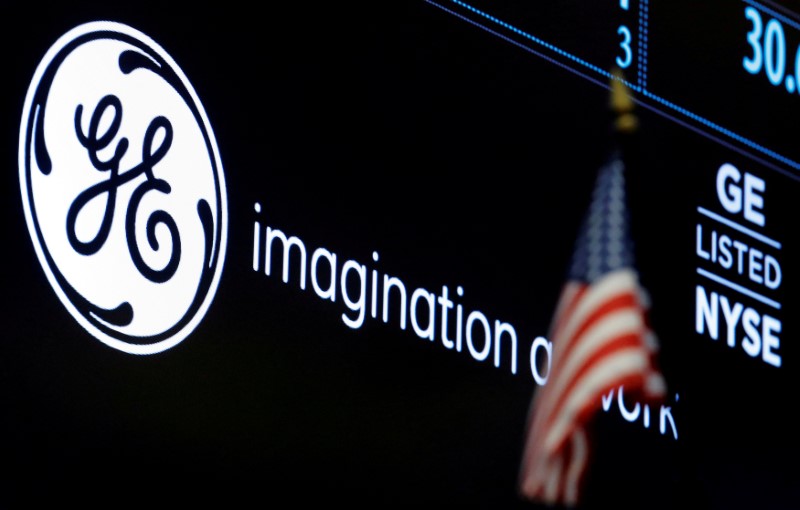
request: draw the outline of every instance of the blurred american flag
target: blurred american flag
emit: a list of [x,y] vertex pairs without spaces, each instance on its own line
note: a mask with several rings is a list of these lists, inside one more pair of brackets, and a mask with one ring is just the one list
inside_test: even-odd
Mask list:
[[575,506],[580,502],[582,484],[591,456],[591,420],[600,407],[602,395],[623,384],[627,394],[637,395],[646,402],[659,402],[664,396],[667,387],[655,361],[657,341],[647,322],[647,297],[640,285],[634,261],[625,190],[624,163],[617,151],[607,164],[599,170],[589,210],[577,240],[568,278],[563,288],[551,325],[549,338],[553,345],[548,382],[535,393],[530,410],[520,471],[519,488],[522,497],[545,504]]

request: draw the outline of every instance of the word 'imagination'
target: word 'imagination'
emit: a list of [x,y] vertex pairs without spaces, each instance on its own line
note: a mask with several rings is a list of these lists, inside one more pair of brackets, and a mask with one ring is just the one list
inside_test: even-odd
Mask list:
[[[425,288],[410,289],[400,278],[386,274],[352,259],[343,260],[335,253],[321,246],[311,252],[302,240],[293,234],[288,236],[281,230],[260,223],[261,204],[253,205],[257,216],[253,229],[253,270],[271,277],[279,260],[282,282],[294,282],[305,291],[309,280],[314,293],[320,298],[334,303],[341,300],[347,310],[340,315],[343,322],[349,328],[360,329],[368,318],[380,319],[387,324],[391,322],[406,330],[409,324],[416,335],[431,342],[439,341],[444,348],[458,352],[467,351],[476,361],[483,362],[492,359],[495,367],[499,368],[505,362],[513,375],[517,373],[519,344],[517,332],[512,324],[498,320],[491,320],[480,310],[466,310],[458,300],[464,296],[463,286],[456,286],[455,297],[447,285],[443,285],[438,294]],[[538,385],[546,384],[553,345],[541,336],[532,341],[530,352],[531,374]],[[381,259],[376,251],[371,254],[374,263]],[[543,374],[539,367],[547,367]]]

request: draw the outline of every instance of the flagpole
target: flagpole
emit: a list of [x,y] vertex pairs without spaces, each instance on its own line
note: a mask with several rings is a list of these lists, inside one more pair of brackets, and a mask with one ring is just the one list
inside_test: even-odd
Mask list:
[[[641,165],[640,138],[640,120],[637,114],[635,97],[634,93],[627,85],[626,76],[620,68],[616,67],[611,70],[609,101],[611,152],[605,157],[616,158],[624,165],[624,176],[628,208],[632,211],[640,210],[643,198],[637,190],[642,191],[640,169]],[[642,238],[635,233],[640,230],[639,223],[639,215],[634,213],[629,216],[629,226],[633,239]]]
[[639,126],[638,117],[634,114],[635,107],[635,103],[630,90],[625,83],[625,77],[620,68],[615,68],[612,72],[610,100],[610,108],[614,117],[613,122],[613,126],[616,133],[625,134],[631,134],[637,131]]
[[583,226],[578,234],[569,269],[548,333],[552,346],[551,363],[547,383],[534,392],[526,428],[526,441],[522,457],[519,478],[519,493],[525,499],[542,504],[575,507],[581,500],[586,474],[593,463],[594,421],[601,408],[601,397],[624,385],[626,394],[635,395],[648,404],[664,397],[665,384],[655,361],[657,338],[650,329],[647,318],[649,305],[645,299],[634,257],[628,213],[625,172],[635,142],[632,138],[640,125],[634,111],[635,102],[618,69],[610,83],[610,110],[615,141],[611,156],[599,169]]

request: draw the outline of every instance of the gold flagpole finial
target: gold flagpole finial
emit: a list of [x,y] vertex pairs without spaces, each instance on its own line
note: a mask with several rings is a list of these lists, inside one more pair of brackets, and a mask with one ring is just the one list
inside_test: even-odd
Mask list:
[[631,133],[637,130],[638,126],[638,120],[634,112],[635,105],[629,88],[626,86],[623,73],[619,68],[615,68],[612,72],[610,102],[610,107],[614,115],[614,126],[616,131],[623,133]]

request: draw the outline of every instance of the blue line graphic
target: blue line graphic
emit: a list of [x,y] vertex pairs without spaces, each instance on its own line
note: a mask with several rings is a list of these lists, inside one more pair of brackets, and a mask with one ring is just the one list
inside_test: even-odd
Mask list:
[[[537,56],[567,71],[606,89],[610,88],[607,82],[599,80],[594,77],[538,51],[496,31],[489,28],[485,25],[481,24],[430,0],[424,0],[428,3],[455,17],[491,34],[527,52]],[[654,111],[659,112],[649,105],[641,104],[645,107]],[[672,117],[668,117],[676,122],[682,122]],[[614,79],[618,79],[616,76],[610,76]],[[687,128],[694,129],[690,126],[686,125]],[[635,90],[639,90],[637,86]]]
[[639,0],[639,32],[637,50],[638,57],[637,59],[638,63],[637,67],[638,83],[639,87],[643,90],[645,89],[643,72],[644,66],[644,60],[643,43],[644,31],[643,6],[644,0]]
[[766,13],[792,27],[796,29],[800,30],[800,23],[786,16],[781,14],[776,11],[765,6],[760,3],[753,0],[743,0],[743,2],[748,4]]
[[[642,107],[671,121],[732,151],[747,157],[763,166],[794,180],[800,181],[800,174],[792,172],[733,144],[728,139],[723,139],[662,109],[634,96],[635,103]],[[605,89],[610,89],[609,84],[540,52],[492,29],[430,0],[424,0],[428,3],[447,13],[452,15],[517,47],[590,82]]]
[[649,0],[642,0],[640,8],[640,24],[641,22],[640,30],[642,31],[641,40],[641,49],[643,54],[642,59],[643,64],[642,75],[642,89],[643,91],[647,90],[648,53],[648,32],[649,10]]
[[[487,19],[500,26],[552,51],[574,62],[608,78],[613,78],[611,73],[549,43],[539,38],[521,30],[499,19],[458,0],[451,0],[456,4],[466,9]],[[632,89],[639,91],[638,85],[630,83],[625,80],[620,80]]]
[[[633,91],[640,92],[646,97],[742,144],[774,159],[795,170],[800,170],[800,163],[784,156],[743,136],[692,112],[648,91],[646,87],[647,53],[647,13],[649,9],[648,0],[641,0],[640,7],[640,30],[644,36],[640,38],[643,52],[641,64],[641,72],[638,85],[622,80]],[[610,73],[580,58],[518,28],[472,6],[460,0],[450,0],[454,3],[473,13],[533,42],[575,63],[607,78],[614,78]],[[448,9],[431,0],[424,0],[428,3],[436,6],[447,12],[471,23],[501,38],[529,51],[539,56],[544,56],[528,47],[487,28],[482,25]],[[742,0],[780,18],[787,23],[800,29],[800,24],[790,20],[784,16],[752,0]],[[572,70],[577,74],[596,83],[597,81],[582,73]],[[556,62],[552,59],[545,57],[549,62]],[[790,174],[794,179],[799,177],[795,174]],[[559,64],[563,67],[570,69],[567,65]],[[767,165],[771,168],[776,169],[771,165]]]

